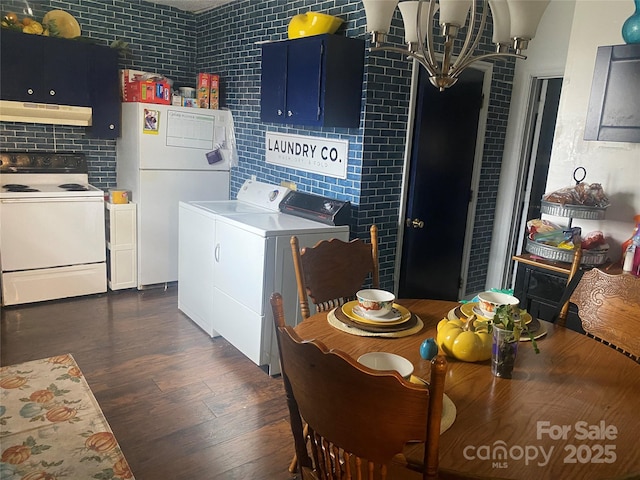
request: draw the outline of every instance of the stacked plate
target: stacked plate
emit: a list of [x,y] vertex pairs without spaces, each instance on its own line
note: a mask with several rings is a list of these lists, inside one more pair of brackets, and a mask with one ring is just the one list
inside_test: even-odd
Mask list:
[[[478,306],[478,302],[467,302],[451,310],[448,315],[449,320],[456,318],[467,319],[474,315],[478,320],[491,322],[491,319],[484,317]],[[534,338],[539,338],[546,334],[546,328],[543,327],[537,319],[534,320],[530,314],[524,310],[521,310],[521,314],[525,321],[528,330],[532,333]],[[527,341],[531,339],[528,335],[522,335],[520,339],[522,341]]]
[[406,330],[415,326],[418,318],[407,309],[401,305],[394,303],[389,314],[378,316],[372,315],[360,308],[357,301],[352,301],[345,304],[340,308],[336,308],[335,313],[336,318],[341,322],[349,326],[358,328],[365,331],[374,332],[390,332]]

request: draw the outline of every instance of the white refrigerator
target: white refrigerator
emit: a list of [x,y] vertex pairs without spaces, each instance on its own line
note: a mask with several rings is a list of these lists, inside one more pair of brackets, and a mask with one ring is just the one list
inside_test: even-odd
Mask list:
[[131,201],[137,204],[137,288],[141,288],[178,281],[178,205],[180,201],[190,201],[225,200],[229,199],[230,167],[237,162],[234,127],[231,112],[227,110],[213,110],[141,103],[122,103],[122,135],[117,141],[116,175],[118,188],[131,191]]

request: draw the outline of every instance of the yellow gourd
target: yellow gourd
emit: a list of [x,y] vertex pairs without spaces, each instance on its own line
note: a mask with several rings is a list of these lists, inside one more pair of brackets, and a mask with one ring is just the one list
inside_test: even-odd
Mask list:
[[473,316],[465,322],[459,319],[448,320],[446,318],[440,321],[437,327],[437,337],[436,342],[446,355],[467,362],[477,362],[487,360],[491,358],[492,343],[492,335],[487,331],[486,327],[481,327],[476,330],[474,324],[475,316]]

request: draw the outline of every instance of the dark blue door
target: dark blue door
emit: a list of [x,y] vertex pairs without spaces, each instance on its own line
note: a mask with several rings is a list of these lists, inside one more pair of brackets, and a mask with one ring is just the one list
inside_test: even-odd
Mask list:
[[458,300],[467,217],[470,197],[479,115],[482,103],[483,72],[470,68],[463,72],[457,84],[442,92],[431,85],[425,71],[421,67],[420,72],[412,145],[407,211],[404,232],[399,287],[399,298],[427,298],[449,300]]

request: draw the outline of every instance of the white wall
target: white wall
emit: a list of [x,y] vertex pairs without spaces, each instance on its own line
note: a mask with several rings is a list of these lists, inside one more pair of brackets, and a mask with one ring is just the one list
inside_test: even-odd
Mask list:
[[536,35],[525,52],[527,59],[517,61],[507,130],[502,165],[486,286],[490,288],[502,286],[508,280],[503,278],[505,263],[511,261],[507,250],[511,229],[518,228],[515,204],[515,198],[517,194],[521,155],[527,109],[530,95],[531,85],[534,78],[562,77],[564,73],[575,4],[575,0],[552,0],[545,11],[537,30]]
[[[585,123],[597,46],[624,44],[620,33],[623,22],[634,12],[634,2],[630,0],[552,0],[545,12],[535,38],[527,52],[528,60],[519,62],[516,71],[509,125],[507,133],[486,288],[507,284],[511,280],[503,278],[504,265],[509,261],[507,247],[510,229],[518,227],[512,217],[526,110],[532,77],[564,76],[546,192],[573,184],[573,171],[580,165],[587,170],[586,182],[601,183],[611,202],[605,220],[598,222],[594,221],[574,220],[573,225],[582,227],[585,234],[593,230],[602,230],[611,246],[610,254],[612,261],[620,258],[620,244],[631,235],[633,216],[640,212],[640,144],[609,142],[588,142],[583,140]],[[548,217],[566,224],[567,219]]]
[[[624,22],[634,11],[634,2],[630,0],[577,0],[567,57],[567,62],[552,153],[547,186],[547,192],[571,184],[573,170],[580,165],[587,170],[586,182],[601,183],[611,202],[604,221],[574,221],[573,225],[582,226],[583,234],[593,230],[602,230],[611,245],[610,256],[613,261],[620,258],[620,244],[631,235],[633,228],[633,215],[640,213],[640,143],[583,141],[584,129],[597,46],[625,44],[620,33]],[[635,96],[639,85],[635,85]]]

